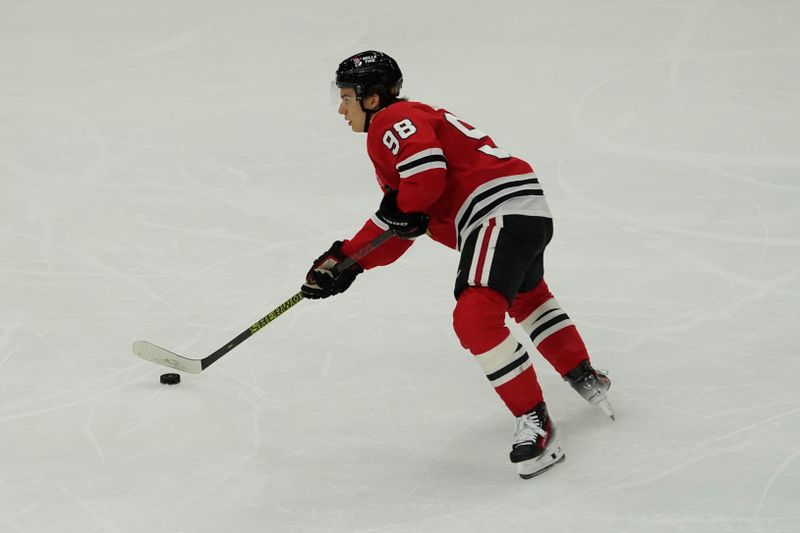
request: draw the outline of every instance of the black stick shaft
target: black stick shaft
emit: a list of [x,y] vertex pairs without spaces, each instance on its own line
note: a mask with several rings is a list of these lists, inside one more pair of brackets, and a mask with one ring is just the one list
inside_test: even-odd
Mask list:
[[356,251],[346,259],[335,266],[334,270],[337,275],[339,274],[370,253],[393,235],[391,230],[386,230],[363,247]]
[[[302,292],[298,292],[284,302],[227,343],[208,356],[201,360],[202,369],[206,368],[280,316],[299,302],[304,299]],[[334,268],[335,274],[339,274],[370,253],[393,235],[391,230],[386,230],[363,247],[355,252],[345,260],[337,264]]]

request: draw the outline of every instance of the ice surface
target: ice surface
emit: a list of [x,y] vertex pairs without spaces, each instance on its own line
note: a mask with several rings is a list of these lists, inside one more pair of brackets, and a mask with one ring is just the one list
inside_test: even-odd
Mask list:
[[[368,2],[121,2],[4,0],[0,6],[0,531],[13,533],[335,532],[800,532],[800,357],[800,32],[800,3],[789,1]],[[338,60],[367,47],[389,51],[405,69],[405,95],[445,107],[493,136],[498,145],[535,163],[556,217],[556,237],[547,255],[548,282],[583,333],[597,366],[611,371],[615,424],[579,398],[538,355],[534,359],[551,413],[560,429],[568,460],[539,478],[522,482],[507,458],[514,422],[450,329],[454,252],[422,239],[394,266],[364,274],[346,295],[323,302],[302,302],[200,375],[185,375],[177,387],[159,385],[161,368],[132,356],[130,343],[142,338],[193,358],[207,355],[297,291],[308,264],[334,239],[350,237],[380,201],[362,137],[351,133],[328,99],[329,83]]]

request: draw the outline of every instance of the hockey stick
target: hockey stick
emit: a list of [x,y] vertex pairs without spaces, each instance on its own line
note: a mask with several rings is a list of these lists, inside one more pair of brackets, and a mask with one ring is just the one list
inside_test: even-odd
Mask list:
[[[146,341],[141,340],[133,343],[133,353],[143,359],[184,372],[196,374],[201,372],[250,337],[304,299],[302,292],[298,292],[213,353],[201,359],[194,359],[185,357]],[[336,265],[333,269],[334,275],[338,275],[375,249],[392,236],[391,230],[386,230],[352,255]]]

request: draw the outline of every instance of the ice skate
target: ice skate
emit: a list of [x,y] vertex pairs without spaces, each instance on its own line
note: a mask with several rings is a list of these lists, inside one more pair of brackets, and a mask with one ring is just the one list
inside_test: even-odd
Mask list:
[[510,455],[511,462],[517,464],[519,474],[521,478],[528,479],[540,474],[555,465],[565,460],[565,455],[560,445],[555,429],[551,423],[545,403],[541,402],[530,412],[517,418],[514,443]]
[[611,384],[606,372],[602,371],[598,371],[593,368],[588,360],[584,360],[579,365],[564,376],[564,379],[569,382],[573,389],[591,404],[599,406],[610,419],[616,420],[611,406],[607,398],[607,393]]

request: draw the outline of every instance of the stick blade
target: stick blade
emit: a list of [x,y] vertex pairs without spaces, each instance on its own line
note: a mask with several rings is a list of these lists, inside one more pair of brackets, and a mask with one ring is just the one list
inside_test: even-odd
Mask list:
[[199,374],[202,370],[201,360],[191,359],[182,356],[158,346],[146,341],[139,340],[133,343],[133,353],[140,358],[168,367],[181,371],[194,374]]

